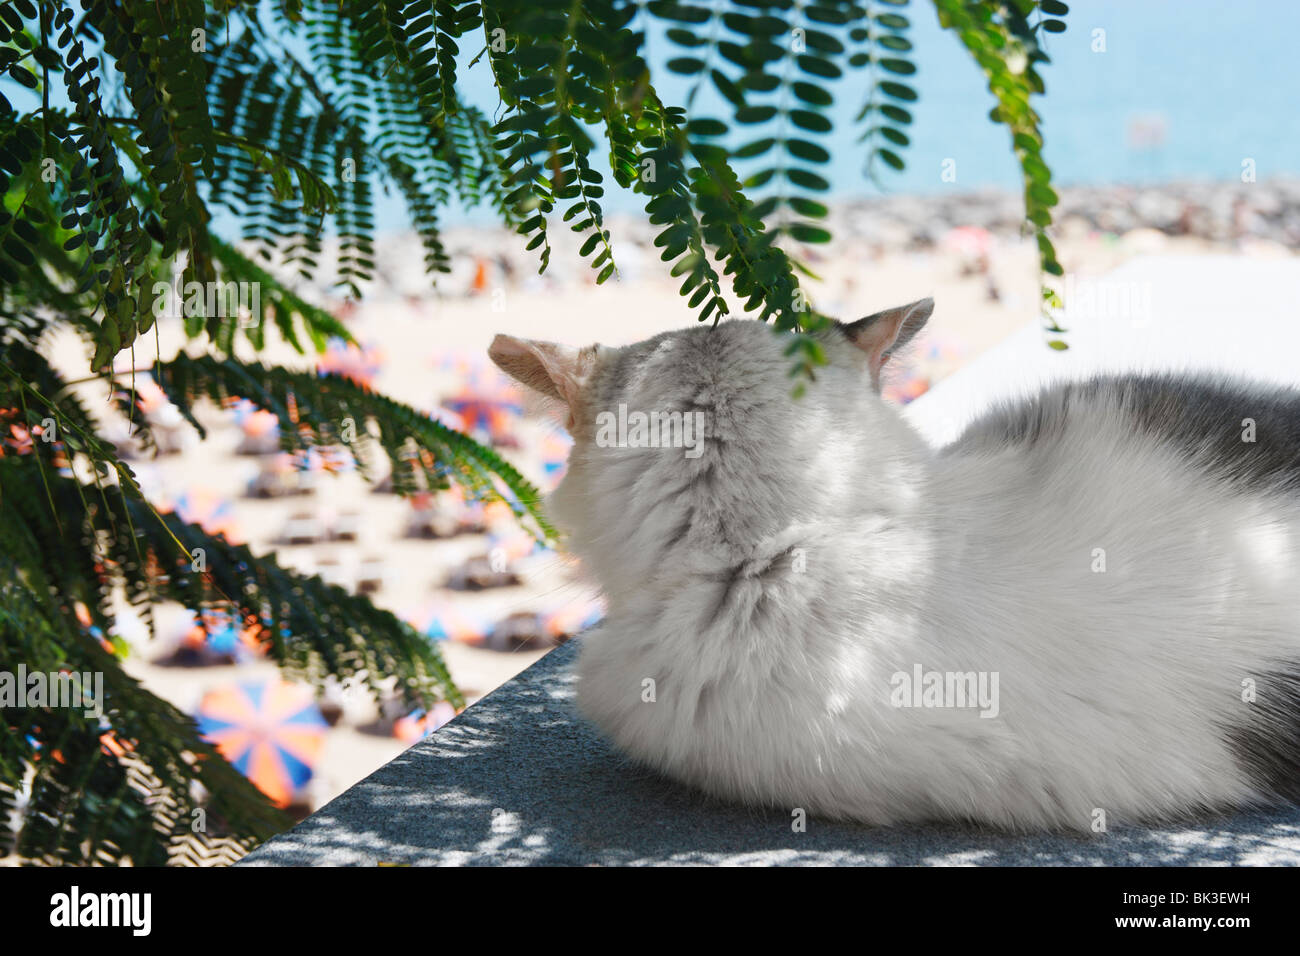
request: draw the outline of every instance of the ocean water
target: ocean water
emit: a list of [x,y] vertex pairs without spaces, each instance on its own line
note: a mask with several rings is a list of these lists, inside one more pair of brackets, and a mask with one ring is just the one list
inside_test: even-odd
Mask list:
[[[1045,156],[1059,184],[1151,183],[1174,180],[1239,181],[1248,160],[1257,178],[1300,174],[1300,0],[1083,0],[1071,4],[1067,32],[1045,37],[1052,63],[1042,68],[1048,92],[1036,101],[1043,121]],[[1018,173],[1007,131],[987,118],[995,102],[979,69],[955,35],[940,28],[931,2],[914,0],[907,10],[918,73],[910,79],[920,98],[912,107],[911,146],[901,151],[908,168],[898,173],[878,163],[876,183],[865,177],[866,147],[857,141],[863,129],[853,121],[868,91],[865,73],[854,71],[834,87],[836,131],[823,140],[833,158],[824,171],[835,199],[887,194],[930,194],[992,187],[1019,188]],[[682,51],[652,32],[649,58],[665,101],[684,103],[690,85],[662,68],[663,62]],[[487,106],[495,102],[483,60],[466,77],[462,87],[469,99]],[[728,108],[707,84],[697,97],[692,115],[726,116]],[[626,212],[640,207],[638,196],[622,195],[611,181],[606,208]],[[482,212],[453,210],[447,222],[481,219]],[[466,62],[478,51],[478,43],[464,43]],[[941,177],[945,164],[956,173],[952,182]]]
[[[1081,0],[1070,4],[1066,33],[1045,36],[1052,63],[1042,68],[1048,92],[1034,101],[1043,120],[1044,154],[1058,185],[1138,184],[1180,180],[1239,181],[1248,160],[1257,180],[1300,173],[1300,0]],[[858,141],[863,127],[853,122],[869,90],[866,73],[854,70],[833,86],[835,132],[821,140],[833,157],[819,172],[831,182],[831,201],[885,194],[935,194],[998,187],[1019,191],[1018,171],[1007,131],[987,118],[995,102],[982,73],[955,35],[940,28],[930,0],[914,0],[902,11],[911,21],[912,58],[919,72],[908,80],[920,96],[912,106],[911,146],[901,151],[907,168],[898,173],[878,162],[876,181],[865,176],[867,147]],[[483,47],[481,33],[461,39],[461,96],[492,114],[497,102],[487,58],[466,69]],[[668,42],[661,26],[650,31],[648,59],[665,102],[684,104],[691,84],[663,68],[664,62],[684,51]],[[605,212],[637,212],[645,200],[616,186],[602,154],[592,164],[606,175]],[[376,222],[381,233],[410,228],[403,202],[378,191]],[[443,213],[443,226],[493,223],[491,210],[450,205]],[[706,82],[695,99],[692,116],[728,117],[730,109]],[[220,231],[236,236],[239,224],[219,209],[215,220]],[[737,144],[760,135],[748,126]],[[951,182],[941,176],[945,166],[956,171]]]

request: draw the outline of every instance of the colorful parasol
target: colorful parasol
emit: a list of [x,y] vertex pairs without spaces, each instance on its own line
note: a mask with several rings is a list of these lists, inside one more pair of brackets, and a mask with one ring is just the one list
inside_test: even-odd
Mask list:
[[993,236],[986,228],[975,226],[960,226],[949,230],[942,239],[943,247],[964,258],[974,260],[981,260],[989,255],[993,247]]
[[489,535],[489,556],[494,557],[499,554],[508,562],[514,562],[533,555],[542,553],[547,550],[538,540],[528,533],[521,531],[493,533]]
[[74,612],[78,622],[92,638],[98,641],[102,648],[110,653],[116,654],[117,650],[111,640],[106,637],[102,629],[94,623],[88,606],[80,601],[74,603]]
[[931,337],[919,350],[904,357],[899,367],[886,381],[883,392],[886,399],[901,404],[907,404],[924,394],[937,382],[960,366],[964,360],[965,350],[956,343]]
[[426,605],[412,618],[413,625],[424,634],[436,640],[449,640],[476,646],[483,643],[489,630],[488,622],[479,615],[467,610],[462,604],[443,600],[436,600]]
[[200,734],[278,806],[286,807],[295,795],[312,777],[314,764],[319,756],[327,726],[309,688],[277,680],[261,684],[243,683],[221,687],[207,693],[200,704],[197,716]]
[[466,423],[464,418],[447,408],[440,407],[428,413],[432,419],[458,431],[466,432]]
[[458,349],[447,349],[434,354],[432,365],[440,372],[450,374],[458,381],[467,384],[475,383],[484,373],[484,364],[482,359],[473,353]]
[[291,457],[291,463],[294,470],[305,472],[338,474],[355,470],[355,461],[343,448],[334,446],[311,446],[300,452],[294,453]]
[[279,428],[277,416],[273,413],[259,408],[251,402],[241,398],[234,401],[230,406],[236,423],[248,438],[268,438],[278,436]]
[[455,709],[450,703],[443,701],[434,705],[429,712],[418,709],[394,722],[393,735],[405,743],[413,743],[425,737],[445,724],[456,715]]
[[144,374],[140,374],[135,377],[133,382],[123,384],[122,389],[127,395],[134,388],[136,403],[146,416],[153,416],[171,404],[161,387],[151,378]]
[[604,614],[603,602],[594,598],[588,598],[565,603],[542,614],[542,625],[550,635],[558,640],[563,640],[575,635],[599,622]]
[[361,345],[346,342],[342,339],[336,337],[330,339],[325,352],[317,362],[317,373],[323,375],[334,375],[348,379],[366,389],[372,389],[375,377],[383,366],[386,357],[381,348],[372,344]]
[[206,608],[192,618],[192,623],[181,639],[181,647],[215,657],[219,660],[246,659],[265,653],[264,629],[257,623],[243,627],[231,612],[217,608]]
[[460,417],[465,426],[464,430],[472,434],[479,433],[485,435],[494,444],[510,444],[515,442],[514,431],[515,424],[523,412],[522,402],[517,392],[512,389],[502,389],[490,391],[467,388],[459,393],[443,400],[442,405]]
[[[18,455],[29,455],[34,449],[36,439],[47,440],[41,425],[30,426],[15,419],[21,419],[21,411],[16,408],[0,409],[0,457],[4,457],[6,447]],[[60,474],[69,478],[72,473],[69,467],[62,443],[56,442],[56,462],[60,467]]]
[[195,488],[182,494],[176,499],[172,510],[186,522],[199,525],[209,534],[214,536],[225,535],[230,543],[240,543],[241,539],[235,516],[233,502],[209,489]]
[[440,492],[421,492],[411,495],[408,500],[416,516],[427,516],[437,528],[437,534],[448,536],[459,533],[479,533],[486,529],[489,523],[501,520],[502,503],[495,501],[486,501],[468,496],[459,485],[454,485]]
[[544,477],[551,489],[558,485],[567,470],[568,460],[573,444],[572,438],[566,432],[553,430],[545,433],[539,441],[537,452]]
[[[18,455],[26,455],[31,453],[33,449],[33,437],[32,432],[26,425],[18,424],[9,424],[9,434],[4,437],[3,445]],[[4,449],[0,449],[1,455]]]

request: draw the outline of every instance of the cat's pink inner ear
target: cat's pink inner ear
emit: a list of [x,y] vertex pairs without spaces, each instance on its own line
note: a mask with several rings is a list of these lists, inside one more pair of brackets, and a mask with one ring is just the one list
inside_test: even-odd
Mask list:
[[844,326],[844,331],[855,344],[867,354],[873,383],[879,386],[879,372],[896,350],[906,344],[926,323],[932,314],[934,302],[931,297],[902,306],[885,310]]
[[577,400],[579,392],[579,350],[553,343],[518,338],[498,333],[489,348],[489,356],[500,369],[522,384],[544,395],[563,401],[572,408]]

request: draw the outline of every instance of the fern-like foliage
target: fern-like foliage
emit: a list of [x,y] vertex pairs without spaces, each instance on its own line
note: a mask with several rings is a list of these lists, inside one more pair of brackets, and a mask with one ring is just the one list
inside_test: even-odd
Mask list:
[[[539,538],[553,538],[534,489],[497,453],[409,408],[346,381],[236,358],[264,348],[270,332],[305,352],[349,331],[300,288],[333,267],[341,292],[360,297],[375,271],[376,202],[385,192],[402,197],[421,243],[431,287],[450,266],[439,219],[451,202],[492,208],[547,268],[557,228],[579,234],[579,253],[602,283],[618,275],[618,247],[605,213],[607,187],[635,193],[656,230],[655,247],[700,321],[747,314],[792,332],[792,370],[800,383],[824,360],[813,332],[826,321],[801,285],[804,248],[831,241],[826,200],[833,107],[847,97],[857,106],[864,168],[873,177],[904,166],[916,96],[909,0],[60,0],[0,0],[0,570],[0,670],[103,673],[102,717],[71,709],[0,707],[0,816],[0,851],[49,862],[209,862],[232,858],[285,823],[263,797],[198,737],[192,721],[130,680],[119,667],[109,620],[121,599],[148,615],[157,600],[224,608],[263,635],[267,653],[288,672],[318,684],[330,676],[363,682],[377,694],[393,680],[409,702],[462,701],[436,650],[395,617],[358,598],[152,509],[67,378],[46,359],[51,334],[70,328],[84,341],[87,362],[148,446],[150,435],[122,367],[141,338],[154,333],[171,289],[257,286],[256,313],[211,306],[220,296],[181,297],[188,347],[150,372],[196,427],[195,402],[243,397],[276,414],[286,450],[339,445],[366,475],[382,459],[401,493],[459,484],[472,495],[501,497]],[[930,0],[985,73],[1025,181],[1026,216],[1047,274],[1060,274],[1048,231],[1055,199],[1032,98],[1043,92],[1044,35],[1064,28],[1059,0]],[[457,81],[472,68],[490,72],[498,102],[469,103]],[[667,73],[686,81],[682,102],[665,99],[657,82]],[[213,230],[221,213],[235,218],[238,237]],[[1060,302],[1045,289],[1048,318]]]
[[[1043,33],[1063,33],[1068,6],[1058,0],[1004,0],[997,2],[966,0],[936,0],[941,24],[955,32],[987,76],[989,89],[999,101],[990,118],[1008,127],[1023,177],[1026,217],[1037,241],[1041,268],[1044,274],[1059,276],[1064,273],[1046,228],[1052,223],[1051,211],[1059,199],[1051,184],[1051,173],[1042,156],[1043,140],[1038,116],[1032,105],[1032,96],[1044,92],[1044,81],[1037,67],[1049,61],[1041,42]],[[1048,344],[1059,350],[1067,347],[1056,319],[1062,304],[1056,292],[1045,284],[1042,288],[1042,309],[1051,338]]]

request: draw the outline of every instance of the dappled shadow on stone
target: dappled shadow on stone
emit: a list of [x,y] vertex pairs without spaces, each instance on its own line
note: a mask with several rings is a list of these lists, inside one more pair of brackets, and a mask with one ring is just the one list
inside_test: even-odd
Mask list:
[[624,761],[576,711],[572,698],[572,663],[579,648],[571,641],[291,829],[244,858],[241,865],[654,865],[658,864],[1023,865],[1275,865],[1300,863],[1300,812],[1242,815],[1154,829],[1127,828],[1100,835],[1013,835],[952,826],[875,828],[810,819],[805,833],[793,833],[789,814],[726,805]]

